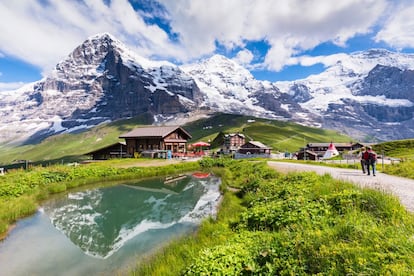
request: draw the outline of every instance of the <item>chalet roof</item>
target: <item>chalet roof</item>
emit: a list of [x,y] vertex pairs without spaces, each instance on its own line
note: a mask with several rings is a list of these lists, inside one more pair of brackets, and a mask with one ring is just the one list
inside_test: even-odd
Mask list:
[[250,141],[246,143],[242,146],[242,148],[246,148],[247,145],[250,144],[258,148],[265,149],[271,149],[271,148],[258,141]]
[[225,134],[225,137],[229,137],[238,136],[245,138],[245,135],[244,134],[236,133],[232,133],[230,134]]
[[180,130],[186,135],[190,138],[192,137],[190,134],[181,127],[177,126],[164,126],[160,127],[142,127],[134,129],[131,131],[127,133],[120,135],[119,138],[125,138],[146,137],[154,137],[163,138],[175,131],[179,129]]
[[[307,150],[305,151],[307,155],[311,155],[316,156],[319,155],[313,151],[309,150]],[[299,155],[303,155],[304,153],[304,151],[302,150],[297,153]]]

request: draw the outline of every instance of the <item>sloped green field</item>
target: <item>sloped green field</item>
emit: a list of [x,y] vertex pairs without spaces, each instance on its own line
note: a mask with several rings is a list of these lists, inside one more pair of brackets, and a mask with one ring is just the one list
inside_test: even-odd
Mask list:
[[[219,133],[234,133],[238,132],[246,135],[246,140],[254,140],[259,141],[273,148],[273,152],[284,151],[295,152],[306,143],[313,142],[350,142],[351,138],[334,131],[307,127],[298,124],[251,117],[247,116],[224,114],[217,114],[207,119],[203,119],[189,123],[183,126],[193,137],[190,142],[202,141],[213,142]],[[15,147],[0,147],[0,165],[9,164],[14,162],[14,160],[29,160],[33,162],[58,163],[64,163],[76,161],[86,158],[84,154],[120,141],[118,138],[120,134],[127,132],[136,127],[149,124],[149,117],[142,116],[135,118],[101,125],[79,133],[63,134],[52,136],[37,144],[31,144]],[[218,148],[220,144],[212,144],[213,148]]]
[[399,140],[386,142],[384,142],[374,146],[374,150],[378,153],[380,153],[384,151],[386,156],[390,156],[405,159],[414,160],[414,139],[407,139],[403,140]]
[[10,147],[0,146],[0,165],[13,163],[17,160],[29,160],[33,162],[67,163],[68,162],[78,161],[85,158],[84,154],[92,151],[112,144],[122,140],[117,137],[121,134],[129,131],[138,126],[147,124],[147,118],[143,117],[137,117],[132,119],[123,120],[107,124],[103,124],[85,131],[78,133],[68,133],[51,136],[37,144],[29,144],[16,147]]
[[[193,136],[193,141],[203,140],[207,142],[208,140],[213,141],[216,136],[221,132],[226,133],[234,133],[238,132],[246,135],[246,141],[251,140],[259,141],[272,148],[274,152],[278,151],[283,152],[287,151],[292,152],[296,151],[307,143],[316,142],[350,142],[353,138],[341,134],[335,131],[309,127],[304,126],[294,123],[270,120],[238,115],[220,114],[211,118],[200,120],[184,126]],[[254,120],[254,122],[248,122],[248,120]],[[213,144],[212,146],[218,146]]]

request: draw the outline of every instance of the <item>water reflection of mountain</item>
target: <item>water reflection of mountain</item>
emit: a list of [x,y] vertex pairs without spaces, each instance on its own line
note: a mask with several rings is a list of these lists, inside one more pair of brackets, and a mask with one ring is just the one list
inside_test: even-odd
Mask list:
[[[213,204],[211,200],[215,201],[219,196],[218,186],[220,181],[216,178],[201,180],[189,177],[185,177],[172,184],[166,184],[160,179],[153,179],[141,181],[134,183],[124,183],[120,185],[70,194],[62,200],[52,202],[44,208],[55,227],[59,229],[75,244],[88,254],[99,257],[107,257],[117,250],[128,240],[151,229],[164,229],[182,221],[191,214],[196,217],[197,209],[203,210]],[[217,193],[216,197],[211,197],[212,193]],[[207,194],[209,199],[204,199]],[[200,209],[200,205],[205,206]]]

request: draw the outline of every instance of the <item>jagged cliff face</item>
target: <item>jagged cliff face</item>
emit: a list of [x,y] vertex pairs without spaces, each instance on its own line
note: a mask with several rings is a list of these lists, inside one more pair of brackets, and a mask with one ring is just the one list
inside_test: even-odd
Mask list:
[[57,90],[66,96],[66,101],[70,98],[78,98],[69,94],[73,91],[84,91],[82,101],[78,107],[75,118],[82,114],[87,115],[85,111],[95,110],[101,116],[112,120],[140,114],[146,112],[153,114],[172,114],[188,111],[191,107],[180,102],[179,97],[183,96],[197,104],[201,98],[200,92],[195,82],[177,67],[173,65],[164,64],[159,66],[152,65],[144,68],[129,50],[108,35],[105,35],[90,39],[74,50],[72,54],[65,60],[57,65],[53,75],[34,88],[40,91]]
[[[385,97],[391,99],[404,99],[411,102],[414,102],[414,70],[404,70],[396,67],[380,65],[377,65],[370,71],[368,75],[357,84],[355,92],[356,95],[367,95],[377,97]],[[407,121],[413,118],[414,106],[407,104],[403,104],[391,106],[380,106],[376,104],[371,104],[367,103],[362,105],[364,111],[371,116],[381,122],[386,122],[395,123]]]
[[[202,100],[202,95],[194,80],[174,65],[167,63],[154,63],[137,56],[118,41],[106,33],[90,38],[74,50],[66,59],[59,63],[49,76],[20,92],[20,96],[13,103],[13,112],[20,114],[19,120],[22,128],[20,137],[24,137],[24,131],[33,132],[33,128],[27,128],[37,122],[42,120],[42,126],[32,134],[32,139],[41,139],[49,134],[70,129],[78,129],[93,126],[105,121],[110,121],[134,116],[146,113],[151,116],[159,115],[166,116],[188,112],[196,108]],[[0,138],[11,138],[12,130],[3,129],[5,134],[9,136]]]

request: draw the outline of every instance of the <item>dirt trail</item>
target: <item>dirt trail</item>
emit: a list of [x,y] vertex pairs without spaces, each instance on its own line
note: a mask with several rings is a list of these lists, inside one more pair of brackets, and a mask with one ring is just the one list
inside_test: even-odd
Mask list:
[[304,164],[269,161],[268,165],[281,172],[306,171],[313,171],[320,175],[329,174],[334,178],[354,183],[362,187],[374,188],[386,192],[390,193],[398,197],[403,205],[411,212],[414,212],[414,180],[385,174],[378,172],[375,177],[363,174],[361,170],[346,169]]

